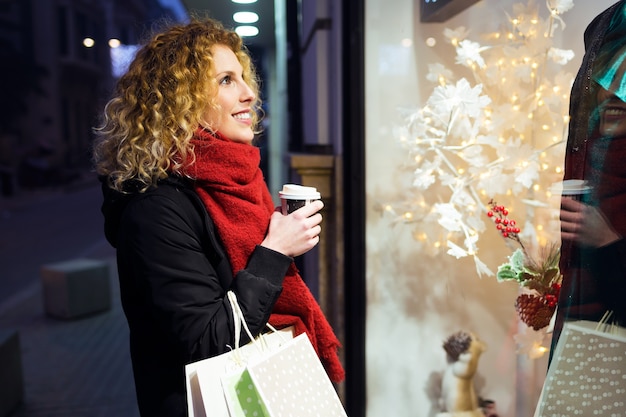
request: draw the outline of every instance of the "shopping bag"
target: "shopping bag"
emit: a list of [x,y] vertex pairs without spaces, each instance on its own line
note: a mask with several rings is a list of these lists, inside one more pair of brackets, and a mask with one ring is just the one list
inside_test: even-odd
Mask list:
[[[221,381],[221,376],[241,374],[244,370],[247,362],[253,357],[262,355],[268,351],[279,347],[293,338],[293,327],[277,330],[271,327],[269,332],[253,339],[243,317],[241,310],[238,305],[234,293],[229,292],[228,296],[231,303],[235,325],[235,345],[232,350],[220,355],[193,362],[185,366],[188,415],[190,417],[229,417],[230,415],[226,398]],[[239,336],[242,326],[252,340],[244,346],[239,346]]]
[[[322,365],[307,335],[303,333],[290,340],[281,346],[265,354],[250,359],[242,375],[242,379],[249,378],[249,384],[258,396],[259,404],[257,408],[260,415],[267,417],[347,417],[346,413],[334,387]],[[249,403],[248,393],[239,393],[239,403]]]
[[603,416],[623,415],[626,405],[626,341],[626,328],[620,327],[602,322],[576,321],[565,323],[553,354],[553,358],[547,373],[535,414],[536,417]]
[[225,396],[230,417],[269,417],[267,413],[256,389],[247,370],[243,368],[221,377],[221,381]]

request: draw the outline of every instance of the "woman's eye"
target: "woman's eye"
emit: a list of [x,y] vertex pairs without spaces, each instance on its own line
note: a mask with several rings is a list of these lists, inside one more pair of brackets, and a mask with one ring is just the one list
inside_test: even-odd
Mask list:
[[225,85],[229,84],[232,80],[230,76],[226,76],[222,78],[219,83],[221,84],[219,85]]

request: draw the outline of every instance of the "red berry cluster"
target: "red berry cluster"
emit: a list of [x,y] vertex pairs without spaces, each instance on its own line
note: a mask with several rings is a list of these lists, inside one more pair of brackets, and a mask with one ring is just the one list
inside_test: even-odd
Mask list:
[[560,291],[561,287],[561,283],[553,283],[551,286],[550,293],[546,294],[545,297],[547,304],[551,307],[555,307],[557,304]]
[[520,228],[516,226],[516,221],[508,218],[508,211],[505,207],[501,205],[497,205],[492,199],[489,204],[491,208],[487,213],[487,216],[493,219],[497,229],[499,230],[503,237],[507,238],[511,238],[517,240],[517,235],[520,231]]

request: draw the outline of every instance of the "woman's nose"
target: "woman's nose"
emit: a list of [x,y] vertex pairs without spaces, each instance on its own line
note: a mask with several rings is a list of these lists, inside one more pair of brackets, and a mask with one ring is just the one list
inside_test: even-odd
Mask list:
[[255,95],[252,89],[247,83],[243,83],[243,86],[241,94],[241,101],[252,101],[255,99]]

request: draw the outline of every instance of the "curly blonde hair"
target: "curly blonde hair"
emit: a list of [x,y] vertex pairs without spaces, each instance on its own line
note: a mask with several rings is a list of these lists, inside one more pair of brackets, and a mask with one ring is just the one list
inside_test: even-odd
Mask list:
[[[214,76],[215,69],[211,48],[217,45],[225,45],[234,52],[243,68],[243,78],[258,98],[259,89],[257,75],[249,54],[240,37],[235,32],[228,30],[219,22],[210,18],[192,17],[189,23],[173,25],[152,37],[137,53],[128,70],[118,81],[113,96],[104,108],[102,125],[95,128],[96,138],[93,150],[93,158],[97,174],[107,177],[110,188],[123,192],[128,181],[138,181],[139,189],[143,192],[171,173],[179,173],[184,164],[194,159],[193,148],[190,142],[194,132],[203,121],[202,116],[209,107],[219,111],[217,101],[218,83]],[[256,99],[252,104],[253,128],[257,133],[260,110],[260,100]]]

